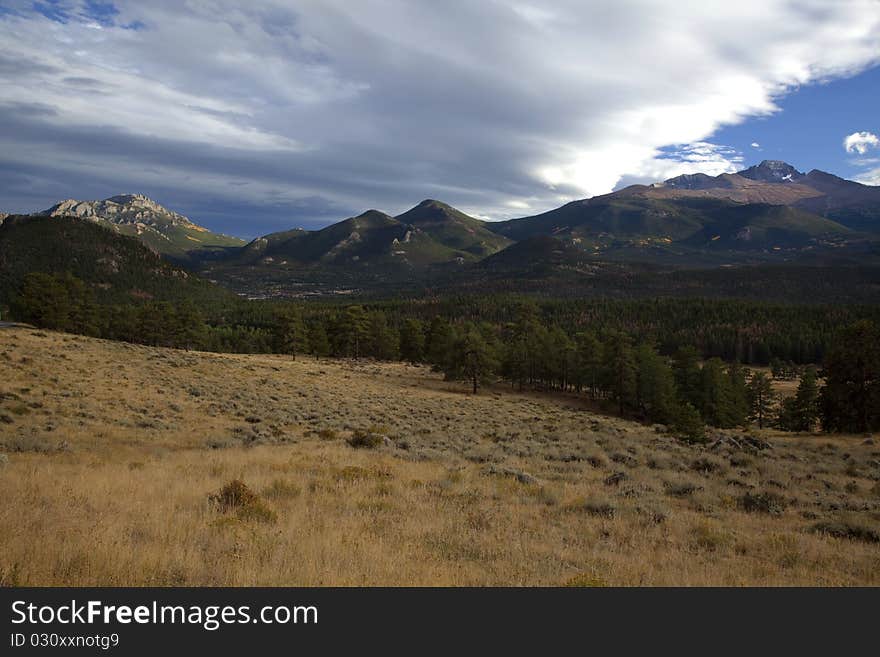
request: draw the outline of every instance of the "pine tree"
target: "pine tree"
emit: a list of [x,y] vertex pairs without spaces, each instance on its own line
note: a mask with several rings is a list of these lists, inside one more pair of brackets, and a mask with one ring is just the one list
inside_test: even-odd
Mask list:
[[16,319],[33,324],[40,327],[53,330],[67,330],[70,320],[71,309],[69,296],[66,289],[55,276],[43,273],[29,273],[24,278],[18,295],[13,299],[12,312]]
[[444,371],[448,380],[467,380],[471,383],[473,394],[477,394],[479,385],[491,382],[498,368],[498,362],[494,347],[478,329],[472,325],[465,325],[462,329],[453,339],[452,346]]
[[703,405],[700,360],[700,354],[693,346],[686,346],[678,349],[673,360],[673,368],[676,385],[680,399],[689,403],[699,410]]
[[738,403],[737,396],[733,390],[730,378],[725,371],[723,362],[718,358],[710,358],[703,366],[701,370],[701,399],[702,403],[699,410],[706,423],[712,426],[722,428],[733,428],[744,421]]
[[874,323],[867,321],[860,321],[843,331],[828,354],[824,364],[825,383],[820,396],[822,426],[826,431],[849,432],[865,432],[880,429],[880,331]]
[[808,367],[804,372],[791,403],[790,416],[787,418],[791,431],[812,431],[819,418],[819,387],[815,367]]
[[278,314],[275,321],[275,337],[276,349],[280,353],[291,355],[295,361],[297,353],[304,352],[307,344],[307,338],[301,316],[294,307],[289,306],[282,309]]
[[699,412],[693,405],[688,402],[683,402],[677,406],[671,425],[672,431],[684,439],[690,442],[704,442],[706,438],[705,429],[705,424]]
[[367,325],[366,344],[366,352],[374,358],[381,360],[394,360],[398,357],[399,349],[399,335],[389,327],[384,312],[376,311],[369,314]]
[[450,323],[443,317],[437,316],[432,319],[426,340],[426,345],[425,350],[427,362],[437,371],[442,371],[445,369],[452,345],[453,337],[453,332]]
[[205,337],[205,325],[204,320],[200,312],[191,301],[188,300],[178,306],[176,313],[176,324],[174,328],[174,340],[175,346],[183,348],[187,350],[200,347]]
[[307,332],[308,338],[309,350],[317,360],[330,354],[331,348],[324,322],[321,318],[314,318],[309,323]]
[[750,410],[749,397],[747,378],[748,372],[738,361],[734,361],[728,365],[726,372],[728,380],[728,392],[730,400],[730,415],[729,420],[732,426],[737,426],[745,424],[748,419]]
[[547,345],[547,331],[538,318],[538,307],[532,302],[524,302],[517,305],[514,311],[514,320],[507,338],[503,367],[507,376],[516,383],[521,391],[526,383],[534,385],[539,377],[544,378],[545,373],[540,365],[544,364],[542,356],[546,356],[549,349]]
[[138,330],[139,342],[153,346],[168,346],[170,341],[169,337],[176,320],[173,308],[167,303],[148,303],[141,307],[138,316]]
[[592,399],[597,397],[601,374],[601,368],[603,360],[601,343],[592,332],[581,332],[576,337],[576,352],[575,356],[577,381],[579,386],[586,387]]
[[362,354],[362,349],[370,331],[370,327],[369,318],[362,306],[355,305],[347,308],[341,319],[341,335],[345,349],[346,354],[353,357],[357,360]]
[[672,370],[667,363],[650,344],[642,343],[635,350],[636,372],[636,402],[639,412],[644,419],[654,422],[665,423],[671,422],[676,411],[676,392],[674,378]]
[[603,374],[604,386],[607,390],[611,399],[617,406],[618,413],[622,415],[635,405],[636,389],[636,367],[631,338],[623,332],[611,332],[607,338],[603,347]]
[[555,383],[555,387],[561,390],[567,390],[573,377],[576,348],[574,343],[561,327],[555,326],[547,334],[547,342],[550,350],[543,361],[549,365],[550,380]]
[[763,372],[754,372],[750,379],[748,386],[748,397],[750,409],[749,417],[753,421],[757,422],[759,428],[763,428],[765,424],[771,415],[775,399],[771,379]]
[[406,319],[403,324],[400,330],[400,355],[402,359],[412,363],[417,363],[423,361],[425,354],[425,339],[424,328],[421,321],[414,319]]

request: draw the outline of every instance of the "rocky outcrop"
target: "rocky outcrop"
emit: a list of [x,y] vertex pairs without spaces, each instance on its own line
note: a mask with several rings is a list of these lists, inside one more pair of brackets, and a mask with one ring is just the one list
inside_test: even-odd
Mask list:
[[70,199],[61,202],[38,214],[49,216],[74,216],[82,218],[107,221],[118,225],[131,224],[139,224],[159,229],[176,226],[203,231],[207,230],[196,225],[185,216],[170,210],[141,194],[127,194],[114,196],[103,200],[85,201]]

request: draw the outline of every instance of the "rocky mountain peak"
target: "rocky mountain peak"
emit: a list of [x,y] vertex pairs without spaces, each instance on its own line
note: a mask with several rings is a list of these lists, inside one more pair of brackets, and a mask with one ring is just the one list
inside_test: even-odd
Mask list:
[[740,176],[758,181],[769,182],[795,182],[804,177],[804,174],[788,163],[780,160],[763,160],[762,162],[746,169],[738,172]]
[[451,206],[438,200],[430,199],[425,199],[417,205],[403,214],[398,216],[397,219],[406,223],[412,224],[445,222],[466,217],[465,215]]
[[142,224],[152,226],[180,225],[190,227],[196,226],[186,217],[166,208],[142,194],[123,194],[110,197],[104,200],[86,201],[67,199],[38,214],[53,216],[66,216],[70,215],[90,219],[107,221],[116,224]]

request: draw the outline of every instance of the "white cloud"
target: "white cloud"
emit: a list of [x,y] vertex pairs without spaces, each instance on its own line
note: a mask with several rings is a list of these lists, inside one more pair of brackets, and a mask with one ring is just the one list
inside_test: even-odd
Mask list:
[[749,145],[753,148],[756,149],[760,149],[761,147],[760,143],[756,142],[753,142]]
[[[238,1],[118,0],[115,24],[96,20],[82,1],[66,0],[72,18],[63,24],[27,10],[28,3],[13,3],[13,13],[0,14],[0,164],[36,166],[34,141],[53,137],[55,175],[77,180],[78,172],[104,170],[104,177],[132,180],[149,164],[156,171],[175,171],[164,183],[196,198],[201,191],[260,204],[266,198],[324,198],[345,206],[402,210],[424,196],[436,196],[491,217],[509,216],[523,202],[536,212],[573,197],[605,193],[627,180],[664,178],[687,172],[719,173],[737,168],[740,154],[707,142],[719,127],[777,111],[776,99],[795,86],[853,74],[880,59],[880,13],[874,0],[771,0],[674,3],[646,0],[594,3],[571,0],[538,3],[408,0],[278,0]],[[95,148],[95,132],[167,146],[161,153],[147,148],[111,159]],[[44,113],[23,115],[15,107],[26,100]],[[47,130],[23,130],[27,122],[46,126]]]
[[868,185],[880,186],[880,167],[863,172],[855,177],[855,181]]
[[843,143],[845,150],[849,153],[856,153],[863,156],[868,150],[880,146],[880,140],[875,134],[865,131],[853,133],[845,137]]

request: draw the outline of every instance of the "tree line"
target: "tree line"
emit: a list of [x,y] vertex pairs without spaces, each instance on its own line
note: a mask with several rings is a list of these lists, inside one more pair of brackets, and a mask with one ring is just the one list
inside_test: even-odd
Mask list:
[[10,306],[14,317],[41,327],[149,345],[226,352],[252,352],[360,359],[399,360],[430,365],[448,379],[467,381],[474,394],[485,384],[502,381],[515,388],[579,393],[624,417],[668,425],[680,434],[702,440],[705,425],[726,429],[751,423],[802,432],[820,425],[828,431],[851,432],[873,431],[880,427],[880,334],[875,323],[864,319],[853,324],[826,348],[821,375],[816,368],[775,359],[771,373],[774,378],[801,378],[796,395],[781,401],[774,392],[771,377],[761,371],[750,371],[737,359],[726,361],[690,345],[669,346],[597,321],[572,331],[533,301],[517,300],[497,321],[462,319],[459,313],[405,316],[375,305],[233,304],[208,312],[188,301],[176,303],[150,301],[107,305],[96,303],[91,289],[73,275],[28,274]]

